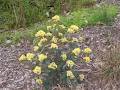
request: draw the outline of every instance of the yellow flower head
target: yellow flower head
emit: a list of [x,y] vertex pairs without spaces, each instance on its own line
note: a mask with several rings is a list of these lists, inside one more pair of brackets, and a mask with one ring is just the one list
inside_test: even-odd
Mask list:
[[42,43],[46,42],[47,40],[47,38],[43,38],[39,41]]
[[58,33],[58,36],[61,37],[64,35],[62,33]]
[[52,26],[47,26],[47,30],[51,30],[52,28]]
[[20,56],[19,61],[23,61],[26,60],[26,56],[24,54]]
[[91,61],[90,57],[85,57],[83,58],[87,64],[88,63]]
[[53,69],[53,70],[57,69],[57,66],[55,62],[53,62],[49,64],[48,67],[49,69]]
[[84,51],[84,53],[91,53],[93,51],[89,48],[85,48]]
[[49,32],[47,33],[46,34],[47,37],[51,37],[52,35],[53,34]]
[[54,35],[51,41],[54,43],[57,43],[58,41],[58,37],[57,39]]
[[80,74],[79,77],[82,82],[85,78],[84,74]]
[[82,42],[84,41],[84,38],[83,37],[79,37],[79,41]]
[[27,56],[27,60],[32,61],[32,59],[33,59],[35,55],[32,53],[27,53],[26,58]]
[[76,64],[71,60],[67,60],[69,61],[66,61],[66,65],[71,68]]
[[57,44],[53,43],[51,43],[51,47],[49,48],[57,49],[58,49],[58,48]]
[[34,51],[38,51],[39,47],[37,46],[35,46],[33,47]]
[[35,35],[37,37],[44,37],[46,33],[43,31],[42,30],[38,31]]
[[72,38],[72,42],[77,42],[80,41],[76,38]]
[[69,79],[74,79],[75,77],[72,72],[73,71],[68,70],[67,73],[67,77],[71,78]]
[[67,32],[73,34],[71,33],[75,33],[75,31],[73,29],[69,28],[68,28]]
[[38,46],[41,47],[42,47],[42,42],[38,42]]
[[64,43],[68,42],[67,38],[65,37],[60,39],[62,43]]
[[74,30],[75,32],[79,30],[79,27],[75,25],[71,25],[70,28]]
[[37,66],[33,69],[33,71],[34,73],[40,75],[41,73],[41,67]]
[[60,17],[58,15],[54,15],[56,16],[52,17],[52,20],[56,22],[59,21],[60,21]]
[[79,55],[81,51],[80,48],[76,48],[71,52],[75,55],[78,56]]
[[38,59],[41,63],[42,62],[46,59],[47,59],[47,55],[41,54],[39,56],[38,54]]
[[52,27],[55,28],[57,24],[53,24]]
[[58,25],[63,29],[67,28],[63,25]]
[[67,55],[64,53],[63,52],[61,56],[64,61],[67,59]]
[[41,84],[39,85],[43,84],[43,83],[42,79],[36,79],[36,83]]

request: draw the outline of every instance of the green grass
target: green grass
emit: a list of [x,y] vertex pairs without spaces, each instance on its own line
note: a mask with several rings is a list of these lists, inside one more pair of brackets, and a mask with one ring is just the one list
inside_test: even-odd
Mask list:
[[0,33],[0,44],[6,44],[4,43],[8,40],[11,40],[12,41],[11,44],[15,44],[19,43],[22,39],[31,41],[32,42],[34,38],[35,33],[40,30],[40,29],[45,30],[46,26],[45,28],[45,24],[43,25],[41,25],[37,26],[39,25],[32,27],[30,27],[25,30],[18,30],[11,32],[13,31],[11,31]]
[[[73,24],[78,25],[80,27],[85,27],[90,25],[92,26],[98,24],[98,23],[111,24],[111,22],[115,19],[113,18],[117,15],[118,9],[118,7],[117,6],[109,5],[110,6],[105,6],[94,8],[89,8],[81,9],[77,11],[72,12],[71,14],[66,17],[62,16],[61,17],[61,21],[64,25],[69,26]],[[21,39],[26,39],[32,41],[34,39],[34,35],[38,30],[43,29],[41,30],[46,30],[46,28],[47,22],[46,22],[41,25],[38,24],[37,26],[31,27],[26,30],[22,30],[22,31],[20,30],[12,32],[9,31],[9,32],[0,33],[0,44],[4,43],[5,41],[10,39],[10,41],[11,39],[13,44],[20,42]]]
[[84,27],[90,25],[95,25],[99,23],[110,24],[111,24],[111,22],[115,19],[113,18],[117,15],[118,9],[118,7],[117,6],[109,5],[109,6],[108,5],[104,6],[95,8],[89,8],[81,9],[77,11],[72,12],[71,14],[66,17],[62,17],[64,16],[60,17],[62,18],[62,23],[66,25],[67,26],[71,25],[72,24],[79,25],[77,26]]

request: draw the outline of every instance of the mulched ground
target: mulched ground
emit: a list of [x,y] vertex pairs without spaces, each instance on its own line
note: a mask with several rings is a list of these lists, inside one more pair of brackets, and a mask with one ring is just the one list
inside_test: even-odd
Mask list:
[[[18,60],[19,55],[23,53],[29,52],[31,50],[32,46],[30,46],[30,43],[23,43],[17,46],[5,47],[0,47],[0,90],[33,90],[33,88],[40,88],[35,82],[33,78],[34,77],[28,65],[29,64],[21,64]],[[84,44],[89,46],[94,50],[96,50],[98,54],[103,52],[107,50],[106,49],[112,48],[116,43],[120,43],[120,28],[112,27],[108,27],[105,26],[101,27],[93,27],[85,28],[85,30],[80,32],[83,32],[86,38],[86,43]],[[85,81],[86,85],[88,85],[88,86],[84,86],[87,88],[89,86],[89,88],[88,90],[98,90],[102,87],[99,87],[94,84],[95,85],[90,84],[91,80],[88,82]],[[96,60],[93,67],[95,68],[97,68],[93,70],[95,70],[98,68],[96,63],[98,62]],[[89,68],[92,70],[94,69],[93,68]],[[91,74],[92,72],[88,73]],[[91,85],[91,89],[90,88]],[[93,88],[94,86],[94,89]]]
[[[21,64],[18,60],[19,55],[20,55],[23,53],[29,52],[30,51],[32,47],[30,43],[26,41],[25,43],[22,43],[16,46],[13,45],[8,47],[1,46],[0,49],[0,90],[34,90],[32,89],[40,90],[40,86],[36,84],[33,78],[34,76],[30,69],[29,68],[28,64]],[[84,34],[86,38],[86,43],[84,44],[89,46],[98,53],[97,55],[100,53],[105,52],[106,50],[111,48],[114,47],[115,44],[120,43],[120,13],[115,21],[115,23],[111,26],[102,26],[88,27],[84,29],[81,33],[85,33]],[[97,80],[93,82],[91,79],[87,79],[84,84],[81,86],[79,87],[86,87],[82,89],[77,89],[80,90],[120,90],[120,87],[117,87],[117,89],[113,88],[114,89],[106,88],[108,89],[102,88],[101,88],[100,84],[98,84]],[[91,70],[93,71],[97,71],[98,67],[98,65],[97,61],[95,61],[94,65],[93,63],[94,70],[92,67]],[[90,75],[89,78],[93,78],[92,73],[91,71],[89,74]],[[97,60],[98,60],[99,56],[96,56],[96,60]]]
[[0,90],[33,90],[34,87],[37,87],[34,80],[33,81],[33,76],[28,66],[27,67],[27,63],[26,65],[21,64],[18,60],[18,55],[19,57],[21,53],[24,53],[30,51],[31,47],[29,45],[31,44],[27,43],[26,44],[22,44],[19,46],[4,47],[0,47]]

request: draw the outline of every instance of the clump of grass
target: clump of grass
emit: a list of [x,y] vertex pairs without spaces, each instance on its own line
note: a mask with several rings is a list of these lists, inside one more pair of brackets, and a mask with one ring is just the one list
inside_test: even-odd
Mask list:
[[102,76],[103,80],[107,82],[108,83],[114,84],[117,85],[120,81],[120,45],[119,43],[116,47],[111,49],[106,52],[102,58],[103,58],[102,61],[103,59],[102,72]]
[[109,5],[104,5],[99,7],[93,8],[84,8],[77,11],[73,12],[69,15],[66,17],[62,17],[62,22],[66,25],[68,26],[72,24],[75,24],[79,26],[84,27],[90,25],[95,25],[99,23],[100,24],[111,24],[111,22],[115,19],[113,18],[117,15],[118,9],[118,7],[117,6]]

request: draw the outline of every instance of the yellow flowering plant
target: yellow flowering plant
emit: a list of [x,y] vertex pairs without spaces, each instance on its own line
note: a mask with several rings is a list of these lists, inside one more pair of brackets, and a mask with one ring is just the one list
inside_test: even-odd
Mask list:
[[[91,62],[92,60],[90,56],[90,55],[92,52],[92,51],[89,47],[85,48],[81,47],[80,44],[82,43],[81,40],[82,37],[80,36],[79,27],[75,25],[70,25],[72,26],[67,27],[61,24],[60,19],[61,18],[57,15],[53,17],[50,23],[50,25],[46,26],[46,30],[38,30],[40,31],[36,32],[35,37],[36,42],[33,48],[33,53],[29,53],[21,55],[19,59],[19,61],[31,61],[31,63],[34,62],[34,65],[32,71],[38,77],[35,77],[35,79],[36,83],[44,85],[46,90],[51,90],[52,86],[54,86],[58,84],[62,86],[63,85],[69,86],[69,84],[74,85],[78,83],[78,81],[80,82],[84,80],[84,74],[80,72],[75,70],[79,66],[76,64],[83,62],[81,63],[87,64]],[[74,35],[75,34],[77,35]]]

